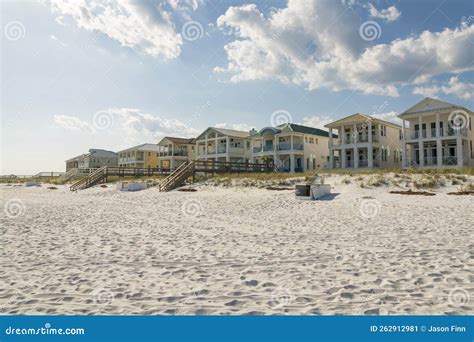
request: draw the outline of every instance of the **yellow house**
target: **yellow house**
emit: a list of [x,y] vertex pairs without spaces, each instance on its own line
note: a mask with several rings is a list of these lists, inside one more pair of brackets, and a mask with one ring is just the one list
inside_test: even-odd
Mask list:
[[118,152],[119,158],[118,163],[120,167],[154,168],[158,168],[158,146],[155,144],[147,143],[124,150]]

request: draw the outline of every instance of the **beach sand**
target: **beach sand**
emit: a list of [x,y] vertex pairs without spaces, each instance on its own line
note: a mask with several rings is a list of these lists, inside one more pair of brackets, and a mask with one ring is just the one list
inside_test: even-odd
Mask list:
[[160,193],[157,188],[136,192],[119,192],[112,184],[107,188],[96,187],[73,193],[65,185],[49,191],[46,187],[0,186],[2,211],[0,222],[0,313],[5,314],[51,314],[56,315],[109,314],[248,315],[281,314],[287,315],[380,314],[419,315],[474,314],[474,196],[447,196],[455,187],[442,188],[432,197],[393,195],[388,187],[363,189],[335,178],[326,180],[334,186],[333,195],[321,201],[296,200],[293,191],[272,191],[258,188],[198,186],[198,191]]

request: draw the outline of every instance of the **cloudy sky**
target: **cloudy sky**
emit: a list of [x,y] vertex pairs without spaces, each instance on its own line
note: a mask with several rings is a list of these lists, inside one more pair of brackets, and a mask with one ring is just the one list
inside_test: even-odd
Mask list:
[[334,119],[358,112],[391,119],[427,95],[474,109],[474,3],[470,0],[381,0],[375,1],[339,0],[242,1],[194,0],[138,1],[59,0],[43,1],[1,2],[1,77],[2,147],[0,173],[32,174],[39,171],[64,170],[64,160],[93,148],[117,150],[145,142],[155,143],[164,135],[193,136],[211,125],[240,129],[261,128],[283,118],[298,123],[319,127]]

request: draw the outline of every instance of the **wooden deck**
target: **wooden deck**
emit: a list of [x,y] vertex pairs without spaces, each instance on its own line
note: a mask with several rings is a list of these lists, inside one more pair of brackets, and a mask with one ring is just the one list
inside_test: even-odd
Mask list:
[[[212,160],[205,161],[203,160],[198,160],[194,161],[189,161],[174,170],[158,168],[144,168],[122,167],[111,167],[105,166],[95,170],[83,178],[74,183],[70,187],[71,191],[81,190],[102,182],[107,182],[108,176],[116,176],[121,177],[130,176],[135,177],[160,175],[169,177],[164,181],[170,184],[170,188],[174,187],[177,183],[182,182],[189,176],[193,176],[197,173],[211,174],[220,173],[240,173],[257,172],[261,173],[277,171],[273,163],[268,163],[265,164],[259,163],[220,162]],[[186,166],[186,172],[181,171]],[[175,177],[179,174],[178,178]]]

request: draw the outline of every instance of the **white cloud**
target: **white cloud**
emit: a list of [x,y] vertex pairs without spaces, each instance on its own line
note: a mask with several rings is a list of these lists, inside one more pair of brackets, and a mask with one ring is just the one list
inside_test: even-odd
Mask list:
[[434,97],[439,93],[440,89],[437,85],[433,85],[431,86],[423,86],[415,87],[412,92],[414,94],[422,95],[426,97]]
[[372,17],[379,18],[389,21],[394,21],[398,19],[401,15],[401,12],[394,6],[388,7],[390,8],[380,10],[380,11],[374,7],[370,2],[368,5],[369,11],[369,12]]
[[[57,21],[64,24],[67,18],[71,18],[80,28],[90,31],[103,33],[123,46],[130,47],[146,54],[166,60],[176,58],[180,53],[182,38],[180,34],[176,32],[172,18],[172,13],[165,9],[164,3],[154,4],[150,2],[125,0],[118,2],[107,2],[95,0],[52,0],[51,5],[52,12],[58,16]],[[183,1],[171,1],[177,6]]]
[[392,112],[380,113],[375,113],[370,116],[372,116],[378,119],[379,119],[395,123],[400,125],[402,124],[402,120],[401,119],[397,117],[398,113],[394,111],[390,111]]
[[236,123],[232,124],[228,123],[217,123],[215,126],[216,128],[220,128],[236,130],[243,131],[249,131],[257,127],[242,123]]
[[310,127],[319,128],[319,129],[328,130],[324,126],[336,120],[327,116],[312,116],[310,117],[304,117],[302,123],[302,125]]
[[460,81],[458,76],[450,78],[446,85],[441,86],[442,92],[449,95],[453,95],[465,100],[469,100],[474,99],[474,83],[464,83]]
[[441,85],[418,86],[413,89],[413,94],[418,94],[429,97],[435,97],[440,94],[453,95],[461,99],[465,100],[469,100],[474,99],[474,83],[463,82],[459,80],[459,76],[452,76],[448,81]]
[[473,70],[474,49],[465,48],[474,40],[474,25],[434,32],[425,31],[419,35],[393,41],[385,44],[377,44],[365,41],[359,36],[360,18],[341,1],[319,0],[305,1],[289,0],[286,8],[273,10],[266,18],[254,4],[237,7],[230,7],[217,21],[218,27],[230,34],[235,35],[236,39],[225,46],[228,62],[225,68],[215,68],[216,72],[225,73],[231,82],[258,80],[277,80],[284,83],[292,83],[305,86],[310,90],[321,88],[326,88],[336,91],[347,89],[368,94],[398,96],[397,86],[428,81],[435,76],[446,73],[456,73]]
[[94,127],[87,122],[84,121],[76,117],[64,115],[56,115],[55,114],[54,119],[55,124],[65,129],[70,130],[77,131],[90,132],[90,133],[95,131]]
[[54,118],[54,122],[59,126],[69,130],[82,131],[97,134],[117,134],[127,144],[153,143],[165,136],[193,137],[201,132],[176,119],[168,119],[159,115],[147,113],[135,108],[111,108],[99,111],[91,118],[90,123],[73,116],[57,115]]

